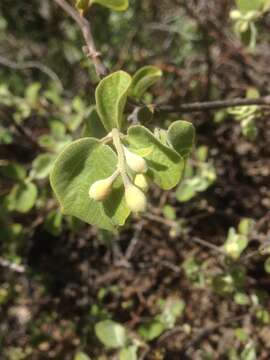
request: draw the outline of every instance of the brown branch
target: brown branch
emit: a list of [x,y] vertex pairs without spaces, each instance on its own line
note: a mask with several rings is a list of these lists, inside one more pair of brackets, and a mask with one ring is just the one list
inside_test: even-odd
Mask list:
[[91,58],[92,61],[95,67],[96,72],[99,77],[101,77],[107,74],[107,70],[105,66],[99,57],[100,53],[96,49],[93,37],[92,35],[90,22],[74,8],[68,3],[64,0],[54,0],[69,16],[73,18],[80,28],[84,38],[86,45],[86,53],[87,57]]
[[245,106],[249,106],[253,105],[270,107],[270,94],[269,96],[258,98],[248,99],[244,98],[244,99],[222,100],[213,101],[205,102],[198,102],[186,104],[182,104],[178,106],[173,106],[153,105],[154,109],[157,111],[169,113],[174,113],[183,112],[181,113],[197,112],[213,110],[218,110],[231,107]]

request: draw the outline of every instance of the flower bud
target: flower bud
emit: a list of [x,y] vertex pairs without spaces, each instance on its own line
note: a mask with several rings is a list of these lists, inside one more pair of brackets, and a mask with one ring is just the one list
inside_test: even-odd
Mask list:
[[149,181],[145,175],[143,174],[137,174],[135,177],[134,181],[134,185],[135,185],[141,189],[145,192],[148,190],[149,186]]
[[127,205],[131,211],[136,212],[144,212],[146,209],[147,202],[144,193],[138,188],[132,184],[130,184],[126,187],[125,192],[125,197]]
[[94,200],[97,201],[102,201],[106,199],[110,193],[112,189],[112,180],[110,176],[109,178],[100,180],[97,181],[92,184],[89,190],[89,197]]
[[132,152],[125,147],[123,147],[127,164],[130,169],[137,173],[145,173],[147,170],[147,165],[145,160],[140,156]]

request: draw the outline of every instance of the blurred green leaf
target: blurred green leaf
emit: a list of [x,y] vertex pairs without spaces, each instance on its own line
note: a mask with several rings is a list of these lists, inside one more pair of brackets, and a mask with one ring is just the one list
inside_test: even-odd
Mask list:
[[44,225],[46,230],[53,235],[56,236],[60,235],[60,234],[62,230],[62,215],[60,211],[58,210],[51,210],[45,219]]
[[124,11],[128,8],[129,4],[129,1],[127,0],[90,0],[92,4],[93,3],[97,3],[104,6],[116,11]]
[[126,347],[122,349],[121,350],[119,356],[120,359],[118,360],[136,360],[138,359],[137,354],[137,346],[135,345],[131,345]]
[[91,360],[90,358],[86,353],[82,352],[78,352],[77,354],[76,352],[74,359],[72,360]]
[[111,348],[119,348],[124,346],[127,341],[125,328],[121,325],[111,320],[105,320],[100,322],[95,325],[95,331],[96,335],[98,338],[106,347]]
[[270,257],[269,257],[265,260],[264,267],[265,271],[269,274],[270,274]]
[[31,209],[35,204],[37,197],[37,189],[35,184],[30,182],[28,183],[24,183],[16,184],[12,189],[8,196],[6,198],[8,209],[11,211],[17,211],[22,213],[26,213],[31,210]]
[[249,240],[248,239],[245,235],[237,234],[234,228],[230,228],[228,234],[226,241],[224,245],[224,249],[227,255],[234,259],[238,259],[242,253],[246,248],[248,245]]
[[165,328],[164,324],[159,321],[155,320],[152,321],[146,324],[140,325],[138,331],[141,337],[147,341],[151,341],[159,336],[164,332]]
[[253,219],[249,218],[244,218],[239,222],[238,229],[239,234],[246,236],[250,236],[253,230],[255,225],[255,221]]
[[265,0],[235,0],[236,2],[236,4],[239,10],[244,13],[251,11],[257,11],[262,9],[265,2]]
[[21,181],[25,179],[27,174],[25,168],[21,165],[19,163],[13,162],[3,162],[3,164],[0,163],[0,174],[4,176],[13,180],[19,180]]
[[45,154],[38,155],[34,160],[32,164],[32,169],[30,175],[32,177],[36,179],[43,179],[49,176],[50,172],[52,168],[55,157],[54,155],[47,153],[43,153]]

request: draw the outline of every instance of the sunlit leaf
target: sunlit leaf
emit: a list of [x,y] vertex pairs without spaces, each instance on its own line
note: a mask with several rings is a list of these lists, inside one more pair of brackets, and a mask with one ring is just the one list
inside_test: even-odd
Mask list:
[[105,320],[100,322],[95,325],[95,332],[98,338],[106,347],[111,348],[117,348],[122,347],[125,345],[126,339],[126,333],[125,329],[122,325],[115,322],[111,320]]
[[184,162],[183,158],[173,150],[167,147],[160,142],[149,130],[142,126],[131,126],[128,131],[128,137],[127,139],[130,145],[135,152],[141,148],[147,148],[152,146],[153,150],[150,154],[146,155],[145,158],[149,167],[148,175],[152,177],[153,181],[163,189],[167,190],[172,188],[178,184],[183,174]]
[[92,4],[93,3],[97,3],[104,6],[116,11],[124,11],[128,8],[129,4],[129,1],[127,0],[90,0]]
[[123,116],[123,112],[126,101],[129,88],[131,83],[131,79],[130,75],[123,71],[115,72],[101,80],[96,90],[96,101],[97,111],[102,122],[104,126],[107,131],[111,131],[113,128],[117,128],[121,129],[124,124]]
[[162,75],[162,71],[158,68],[154,66],[144,66],[136,72],[132,79],[132,83],[131,85],[130,92],[131,96],[138,98],[142,97],[142,95],[146,92],[148,88],[154,84]]
[[52,187],[61,205],[62,211],[66,214],[75,216],[84,221],[90,224],[99,226],[101,228],[113,231],[117,225],[123,225],[130,212],[126,205],[123,194],[124,190],[120,178],[114,183],[112,192],[106,200],[102,202],[95,201],[89,197],[88,193],[90,187],[95,181],[109,177],[116,169],[117,163],[117,159],[116,155],[110,147],[101,143],[97,140],[92,138],[84,138],[75,141],[64,149],[56,159],[50,178]]

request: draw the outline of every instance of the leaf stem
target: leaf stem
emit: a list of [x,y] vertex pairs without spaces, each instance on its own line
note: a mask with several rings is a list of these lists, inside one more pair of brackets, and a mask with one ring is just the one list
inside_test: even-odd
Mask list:
[[112,129],[111,133],[114,145],[118,156],[118,165],[117,165],[120,172],[121,176],[123,180],[124,186],[127,187],[130,183],[130,181],[127,172],[126,165],[126,161],[123,146],[120,139],[120,133],[118,129],[117,128],[113,128],[115,129]]

